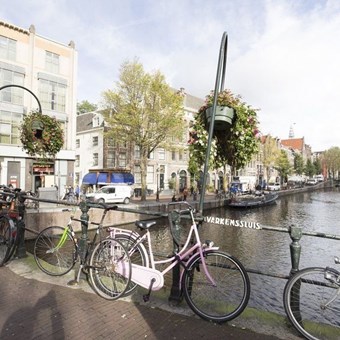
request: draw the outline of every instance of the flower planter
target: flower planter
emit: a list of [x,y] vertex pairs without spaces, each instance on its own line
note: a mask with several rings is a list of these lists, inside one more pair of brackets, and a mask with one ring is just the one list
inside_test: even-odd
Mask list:
[[[219,130],[217,131],[225,130],[229,130],[233,122],[235,111],[233,108],[226,106],[217,106],[216,108],[215,119],[214,130]],[[205,112],[206,118],[207,123],[210,124],[212,115],[213,113],[213,107],[208,107]]]

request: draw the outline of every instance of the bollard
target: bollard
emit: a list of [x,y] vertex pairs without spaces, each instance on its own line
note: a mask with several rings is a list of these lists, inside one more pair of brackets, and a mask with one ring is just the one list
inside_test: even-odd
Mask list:
[[294,226],[290,226],[289,233],[292,240],[292,243],[290,244],[291,262],[292,266],[290,274],[291,276],[299,270],[299,264],[301,252],[301,246],[299,242],[302,236],[302,227]]
[[18,198],[18,206],[17,204],[18,211],[17,224],[16,222],[17,230],[17,246],[15,256],[17,258],[23,258],[27,256],[26,252],[25,241],[25,208],[26,208],[24,203],[26,199],[22,196],[26,193],[19,193]]
[[[182,301],[182,297],[180,283],[180,265],[178,264],[173,268],[172,273],[172,285],[169,298],[168,299],[172,304],[177,305]],[[179,251],[179,244],[175,241],[177,240],[175,239],[180,240],[180,215],[177,211],[173,211],[169,213],[169,214],[172,231],[173,235],[173,248],[174,254],[178,253]]]

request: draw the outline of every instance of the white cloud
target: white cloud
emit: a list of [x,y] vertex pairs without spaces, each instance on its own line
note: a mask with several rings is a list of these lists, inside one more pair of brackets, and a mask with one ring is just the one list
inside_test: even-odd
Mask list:
[[73,39],[79,53],[78,100],[99,101],[101,92],[114,86],[122,62],[138,57],[148,71],[158,69],[165,74],[167,81],[174,87],[184,87],[189,94],[203,97],[214,87],[222,32],[228,31],[228,57],[226,79],[226,86],[236,94],[241,94],[246,102],[261,110],[259,114],[262,131],[285,139],[288,135],[290,125],[294,124],[296,138],[305,136],[305,140],[315,151],[340,144],[338,133],[339,122],[337,102],[340,85],[340,43],[338,38],[340,31],[340,3],[336,0],[303,2],[291,0],[280,1],[268,0],[257,1],[247,0],[234,1],[222,0],[209,1],[201,0],[125,0],[100,0],[95,3],[88,0],[60,1],[46,0],[31,0],[23,6],[20,0],[11,0],[11,6],[5,5],[5,0],[0,0],[0,19],[25,28],[34,23],[38,34],[66,44]]

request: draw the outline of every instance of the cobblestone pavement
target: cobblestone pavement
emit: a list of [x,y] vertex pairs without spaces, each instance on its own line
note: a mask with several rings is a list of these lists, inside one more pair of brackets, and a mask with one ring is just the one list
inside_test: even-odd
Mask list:
[[[0,339],[14,339],[18,340],[41,339],[133,339],[243,339],[261,340],[280,339],[275,336],[262,334],[243,327],[235,327],[232,322],[219,325],[205,321],[191,314],[187,315],[174,308],[168,306],[166,310],[159,305],[120,300],[116,301],[108,301],[101,298],[92,292],[85,280],[83,283],[84,289],[77,289],[70,287],[65,284],[67,278],[54,278],[41,273],[32,263],[32,259],[12,260],[7,266],[0,268]],[[286,334],[281,339],[292,339]]]

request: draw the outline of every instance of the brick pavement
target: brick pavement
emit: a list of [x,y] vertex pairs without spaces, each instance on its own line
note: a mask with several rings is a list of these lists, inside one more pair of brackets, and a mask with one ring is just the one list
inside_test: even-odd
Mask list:
[[[101,298],[92,292],[51,283],[57,283],[57,279],[50,278],[52,282],[42,282],[41,275],[36,268],[31,274],[25,266],[21,269],[21,273],[15,273],[12,268],[18,268],[25,259],[12,261],[8,266],[0,268],[0,339],[30,340],[61,339],[83,340],[92,339],[221,339],[232,339],[273,340],[278,338],[235,327],[230,322],[219,325],[205,321],[200,318],[176,313],[176,309],[163,310],[153,305],[123,301],[108,301]],[[40,280],[33,279],[28,277],[35,277]]]

